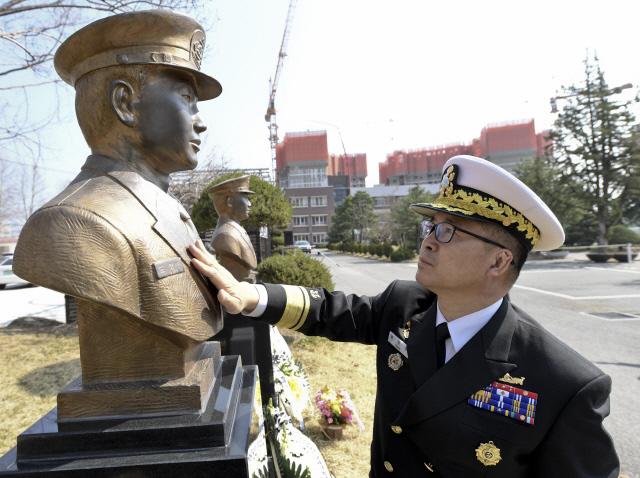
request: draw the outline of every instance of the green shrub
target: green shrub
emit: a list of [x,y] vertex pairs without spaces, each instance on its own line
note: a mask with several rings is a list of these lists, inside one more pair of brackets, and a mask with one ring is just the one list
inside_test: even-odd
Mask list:
[[623,225],[619,224],[614,226],[609,229],[608,237],[609,243],[614,244],[627,244],[625,243],[640,244],[640,235],[636,233],[629,228]]
[[280,247],[284,246],[284,234],[281,232],[274,233],[276,232],[272,233],[271,240],[272,250],[277,248]]
[[291,246],[281,246],[272,250],[272,255],[289,255],[293,254],[297,252],[301,252],[297,247]]
[[404,260],[413,258],[415,256],[415,252],[413,250],[404,248],[400,248],[390,253],[390,258],[392,262],[400,262]]
[[383,256],[390,257],[391,254],[393,250],[392,244],[386,242],[382,244],[382,252]]
[[258,280],[263,282],[296,285],[307,287],[322,287],[331,291],[335,288],[330,272],[326,266],[308,255],[298,250],[292,252],[285,255],[274,255],[261,262],[258,268]]

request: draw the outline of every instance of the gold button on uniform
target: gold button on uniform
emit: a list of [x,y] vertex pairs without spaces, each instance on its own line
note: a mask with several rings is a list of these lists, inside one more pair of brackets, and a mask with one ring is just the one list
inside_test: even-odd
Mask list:
[[393,472],[394,469],[393,468],[392,464],[388,461],[384,461],[384,465],[385,469],[389,472]]
[[402,429],[400,426],[391,426],[391,430],[396,434],[401,434],[403,430]]

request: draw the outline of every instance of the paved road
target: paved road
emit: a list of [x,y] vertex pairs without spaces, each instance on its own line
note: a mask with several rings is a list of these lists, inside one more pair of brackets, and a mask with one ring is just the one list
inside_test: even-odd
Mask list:
[[[568,260],[528,262],[511,294],[511,300],[530,314],[555,335],[594,362],[614,379],[611,400],[611,415],[604,423],[614,439],[623,466],[622,471],[630,478],[640,478],[640,263],[596,265],[579,256]],[[416,263],[395,264],[327,252],[322,261],[330,267],[337,289],[359,294],[375,294],[382,291],[394,279],[415,279]]]

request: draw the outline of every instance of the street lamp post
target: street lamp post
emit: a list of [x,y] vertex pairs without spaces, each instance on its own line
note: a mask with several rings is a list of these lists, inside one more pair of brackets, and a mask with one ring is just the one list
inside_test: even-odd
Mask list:
[[[575,93],[570,94],[566,95],[557,95],[550,98],[551,113],[558,113],[557,102],[558,99],[566,99],[580,96],[585,95],[591,97],[591,91],[589,85],[585,90],[581,90]],[[607,89],[607,96],[620,93],[624,90],[634,87],[631,83],[625,83],[625,84],[612,88]]]

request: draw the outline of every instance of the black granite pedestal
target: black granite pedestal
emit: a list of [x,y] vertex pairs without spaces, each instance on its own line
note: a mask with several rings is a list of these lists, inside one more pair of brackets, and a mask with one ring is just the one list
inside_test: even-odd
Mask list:
[[92,420],[58,429],[56,408],[39,420],[17,438],[17,446],[0,459],[0,477],[88,477],[97,478],[200,477],[248,478],[247,452],[254,430],[260,425],[255,423],[257,415],[254,411],[258,375],[256,366],[243,366],[240,356],[222,356],[216,365],[214,386],[203,414],[164,416],[155,418]]
[[230,315],[225,313],[224,327],[213,339],[221,343],[222,354],[240,355],[244,364],[251,365],[257,365],[259,369],[261,396],[263,404],[268,404],[270,399],[277,403],[273,371],[273,359],[271,348],[270,326],[266,323],[238,315]]

